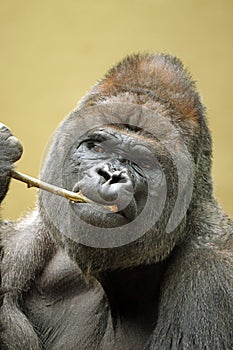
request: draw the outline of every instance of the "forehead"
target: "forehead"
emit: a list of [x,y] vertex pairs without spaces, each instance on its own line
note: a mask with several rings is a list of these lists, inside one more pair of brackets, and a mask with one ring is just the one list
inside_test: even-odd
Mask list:
[[82,110],[76,112],[78,116],[75,116],[76,130],[78,129],[79,134],[86,134],[91,129],[104,127],[104,129],[111,127],[111,131],[116,134],[119,134],[134,138],[141,142],[151,144],[154,140],[167,141],[178,135],[178,129],[174,126],[169,117],[165,117],[158,114],[154,111],[139,105],[117,103],[104,105],[98,105]]

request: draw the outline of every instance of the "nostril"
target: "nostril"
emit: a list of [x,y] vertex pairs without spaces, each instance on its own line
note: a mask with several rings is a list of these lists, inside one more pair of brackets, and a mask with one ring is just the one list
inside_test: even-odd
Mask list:
[[124,177],[123,177],[121,173],[115,173],[117,174],[113,174],[110,181],[110,184],[121,183],[126,183],[127,181],[128,180]]
[[117,171],[117,170],[112,173],[105,170],[101,168],[100,167],[97,171],[97,174],[100,176],[107,182],[109,181],[109,185],[115,184],[118,183],[125,183],[127,182],[127,178],[122,173],[122,171]]
[[107,172],[100,168],[101,169],[98,169],[97,173],[107,181],[112,177],[107,173]]

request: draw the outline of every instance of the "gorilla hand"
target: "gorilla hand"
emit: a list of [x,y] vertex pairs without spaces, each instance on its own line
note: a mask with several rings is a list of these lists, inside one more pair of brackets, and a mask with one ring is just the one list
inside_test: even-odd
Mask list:
[[0,201],[2,201],[5,196],[8,189],[9,184],[11,176],[11,171],[13,167],[13,163],[20,159],[23,151],[22,145],[16,137],[12,135],[11,131],[8,127],[1,123],[0,124],[0,184],[1,182],[0,191]]

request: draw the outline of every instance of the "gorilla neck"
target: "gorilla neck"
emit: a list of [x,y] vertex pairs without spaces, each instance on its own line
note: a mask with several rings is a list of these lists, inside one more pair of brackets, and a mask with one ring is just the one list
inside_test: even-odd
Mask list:
[[131,322],[137,322],[149,332],[156,320],[157,314],[157,307],[160,287],[163,271],[164,273],[164,263],[158,263],[153,265],[134,267],[136,268],[114,271],[103,272],[98,278],[108,298],[109,303],[113,320],[117,320],[117,318]]

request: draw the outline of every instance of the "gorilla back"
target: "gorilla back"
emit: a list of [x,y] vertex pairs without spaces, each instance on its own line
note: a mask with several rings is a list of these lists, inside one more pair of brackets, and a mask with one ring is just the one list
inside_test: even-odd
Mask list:
[[[138,54],[127,57],[109,71],[103,79],[97,83],[59,127],[41,173],[41,178],[49,183],[82,193],[97,204],[75,203],[50,193],[40,192],[38,206],[33,212],[18,222],[1,222],[2,272],[1,348],[23,350],[75,350],[172,350],[231,350],[233,340],[233,236],[232,223],[219,206],[213,196],[211,173],[211,139],[205,116],[205,110],[191,78],[178,59],[169,55]],[[21,155],[22,147],[6,126],[0,125],[0,198],[4,199],[9,186],[13,164]]]

